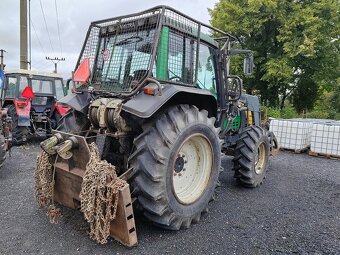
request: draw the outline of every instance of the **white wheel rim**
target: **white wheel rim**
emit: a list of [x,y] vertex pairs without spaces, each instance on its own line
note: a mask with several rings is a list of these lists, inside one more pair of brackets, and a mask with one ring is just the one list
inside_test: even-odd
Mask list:
[[261,143],[258,148],[257,154],[255,156],[255,170],[256,174],[260,174],[264,171],[266,162],[265,163],[266,155],[265,144],[263,143]]
[[208,139],[203,134],[193,134],[184,141],[178,150],[173,167],[173,176],[172,182],[175,195],[179,202],[183,204],[191,204],[201,197],[208,185],[213,165],[213,152],[212,147]]

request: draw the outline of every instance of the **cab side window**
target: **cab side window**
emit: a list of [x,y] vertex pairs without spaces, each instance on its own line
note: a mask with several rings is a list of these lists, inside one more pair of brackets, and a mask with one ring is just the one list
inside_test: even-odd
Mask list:
[[17,85],[17,78],[15,77],[7,77],[8,81],[5,95],[6,98],[14,98],[16,97]]
[[19,97],[21,97],[21,94],[24,89],[28,86],[28,81],[27,77],[23,76],[20,77],[19,86]]
[[194,69],[194,65],[196,61],[196,45],[197,45],[196,41],[189,37],[175,32],[170,30],[169,37],[169,47],[168,70],[168,80],[173,81],[180,82],[188,84],[192,84],[195,76]]
[[56,96],[57,100],[59,100],[65,96],[64,93],[62,81],[57,79],[56,81],[55,79],[55,84]]
[[217,94],[216,87],[216,79],[214,66],[213,55],[212,49],[207,46],[203,44],[200,45],[199,54],[198,73],[197,86],[202,89],[209,90],[212,94],[216,95]]

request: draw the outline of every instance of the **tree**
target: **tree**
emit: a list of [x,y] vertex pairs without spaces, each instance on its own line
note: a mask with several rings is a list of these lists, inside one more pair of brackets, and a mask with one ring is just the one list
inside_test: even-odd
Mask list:
[[256,90],[260,91],[262,103],[269,106],[279,106],[283,108],[287,98],[292,97],[300,100],[293,100],[293,104],[298,111],[305,108],[312,109],[317,98],[317,92],[325,89],[332,90],[335,86],[340,73],[339,35],[340,31],[340,6],[337,0],[220,0],[210,12],[212,25],[225,31],[231,32],[239,38],[240,47],[251,49],[254,53],[255,67],[253,76],[245,80],[245,86],[248,93]]

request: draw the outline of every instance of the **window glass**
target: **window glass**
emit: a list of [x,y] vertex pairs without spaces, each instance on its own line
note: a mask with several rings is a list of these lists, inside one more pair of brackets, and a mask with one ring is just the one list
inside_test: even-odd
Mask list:
[[55,80],[55,87],[57,100],[59,100],[65,96],[64,93],[63,87],[62,85],[62,81],[60,80]]
[[208,90],[212,93],[216,95],[215,77],[215,73],[213,60],[213,56],[211,50],[208,46],[202,44],[200,45],[199,54],[198,73],[198,77],[197,84],[200,88]]
[[194,72],[194,66],[196,61],[195,56],[196,58],[195,50],[196,52],[196,41],[189,38],[184,38],[183,35],[177,34],[173,32],[169,32],[169,47],[168,70],[168,76],[169,80],[181,82],[189,84],[192,84],[195,73]]
[[53,94],[52,85],[52,81],[48,80],[44,80],[32,79],[32,89],[34,93],[38,93]]
[[115,36],[110,36],[101,38],[99,53],[96,62],[93,78],[93,83],[100,83],[102,88],[111,91],[118,92],[131,90],[133,88],[134,84],[140,82],[143,77],[147,74],[150,60],[152,56],[152,52],[153,48],[152,44],[154,39],[155,32],[153,29],[147,31],[145,30],[119,34]]
[[28,86],[28,80],[26,76],[22,76],[20,77],[19,88],[19,97],[21,97],[21,94],[24,89]]
[[8,79],[8,85],[6,89],[6,92],[5,97],[11,98],[15,98],[16,96],[17,82],[17,78],[15,77],[10,77],[6,78]]

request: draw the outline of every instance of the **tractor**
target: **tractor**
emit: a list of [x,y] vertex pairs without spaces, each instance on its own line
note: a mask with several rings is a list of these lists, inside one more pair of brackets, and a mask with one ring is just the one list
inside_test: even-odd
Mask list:
[[2,106],[8,108],[8,115],[12,118],[13,130],[13,145],[20,145],[26,142],[31,135],[45,136],[51,134],[51,130],[57,127],[58,120],[70,109],[57,103],[58,100],[65,96],[65,88],[62,77],[60,75],[53,73],[45,73],[27,70],[6,71],[5,87],[4,85],[2,89]]
[[[7,151],[10,155],[12,144],[12,131],[11,133],[12,127],[12,121],[10,116],[8,116],[8,109],[6,108],[2,108],[1,105],[1,98],[0,101],[0,168],[2,167],[5,161],[7,156]],[[3,71],[0,67],[0,88],[2,88],[4,84],[5,78],[5,76]]]
[[255,96],[244,94],[242,88],[242,79],[238,76],[230,74],[230,62],[233,55],[244,55],[244,74],[251,74],[253,67],[252,51],[235,49],[237,38],[227,33],[200,22],[168,6],[158,6],[143,12],[92,22],[87,33],[72,79],[75,85],[73,92],[58,102],[72,109],[60,119],[53,136],[41,143],[42,150],[37,160],[36,177],[36,195],[40,205],[49,205],[50,220],[55,223],[57,216],[61,213],[54,202],[82,211],[91,228],[91,238],[103,244],[109,235],[128,246],[134,246],[137,242],[133,210],[140,210],[149,221],[162,228],[173,230],[185,229],[198,222],[215,195],[215,190],[219,183],[222,155],[233,155],[234,175],[239,184],[251,188],[261,185],[266,176],[269,157],[275,149],[274,135],[261,127],[259,99]]

